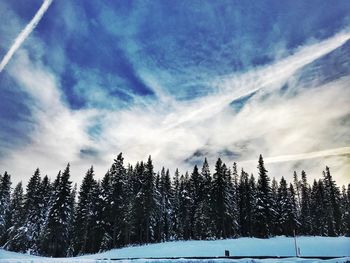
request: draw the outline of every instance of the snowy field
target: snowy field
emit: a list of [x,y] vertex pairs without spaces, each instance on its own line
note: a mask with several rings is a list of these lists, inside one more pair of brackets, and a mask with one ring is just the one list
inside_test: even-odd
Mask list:
[[[185,241],[171,242],[118,249],[111,250],[103,253],[72,258],[50,258],[38,257],[0,250],[0,263],[29,263],[54,262],[61,263],[65,262],[70,263],[90,263],[137,262],[144,263],[159,262],[211,262],[239,262],[243,263],[248,262],[315,262],[350,262],[350,238],[342,237],[298,237],[297,242],[300,251],[300,255],[309,257],[326,256],[339,257],[339,258],[327,260],[290,258],[282,259],[252,259],[248,257],[260,256],[269,256],[273,257],[280,256],[295,256],[294,238],[277,237],[269,239],[245,238],[210,241]],[[197,257],[219,257],[224,255],[224,250],[230,250],[230,256],[238,256],[247,257],[243,259],[211,259],[203,260],[197,259],[158,260],[146,258]],[[123,257],[125,260],[114,261],[109,259],[122,259]],[[142,258],[135,260],[129,260],[126,258]]]

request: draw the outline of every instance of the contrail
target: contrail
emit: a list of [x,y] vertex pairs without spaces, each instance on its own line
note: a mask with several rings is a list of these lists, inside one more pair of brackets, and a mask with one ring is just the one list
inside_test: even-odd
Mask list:
[[[267,163],[277,163],[282,162],[295,161],[309,159],[324,157],[342,155],[350,154],[350,147],[343,147],[341,148],[327,149],[327,150],[311,152],[307,153],[295,154],[286,155],[271,157],[264,158],[264,162]],[[241,164],[244,163],[249,163],[256,162],[256,160],[247,160],[245,161],[238,162]]]
[[20,33],[17,37],[7,53],[5,55],[0,64],[0,74],[4,68],[12,57],[13,55],[16,51],[22,44],[29,35],[35,28],[47,10],[51,4],[53,0],[44,0],[44,1],[40,8],[30,22]]

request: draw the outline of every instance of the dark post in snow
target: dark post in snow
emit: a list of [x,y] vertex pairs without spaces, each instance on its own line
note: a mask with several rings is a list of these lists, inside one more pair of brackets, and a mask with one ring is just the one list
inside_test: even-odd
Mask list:
[[229,250],[225,250],[225,257],[229,257],[230,255],[230,254]]

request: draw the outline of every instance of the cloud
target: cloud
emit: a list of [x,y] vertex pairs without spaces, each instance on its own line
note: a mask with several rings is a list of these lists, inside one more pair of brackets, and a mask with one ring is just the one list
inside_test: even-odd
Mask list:
[[[213,164],[219,155],[229,164],[236,161],[248,171],[256,174],[255,160],[261,152],[265,157],[271,176],[291,175],[294,169],[304,169],[310,174],[310,178],[319,178],[324,165],[329,165],[340,183],[346,182],[349,169],[347,151],[349,143],[347,119],[350,113],[348,85],[350,81],[348,76],[311,88],[305,88],[299,80],[299,71],[343,45],[349,40],[349,32],[343,31],[325,40],[314,39],[303,46],[286,52],[278,48],[280,42],[269,51],[277,57],[249,67],[241,71],[228,71],[231,65],[226,65],[225,70],[216,72],[203,65],[196,66],[196,61],[192,60],[186,64],[186,57],[182,56],[170,66],[166,62],[180,53],[174,51],[169,59],[167,52],[159,52],[166,57],[163,61],[153,53],[148,56],[141,52],[143,39],[136,39],[141,23],[131,23],[124,33],[118,31],[131,21],[125,20],[125,25],[117,23],[118,49],[129,43],[122,65],[128,64],[133,77],[152,89],[157,98],[150,100],[128,88],[118,86],[123,76],[119,75],[113,78],[112,73],[77,63],[72,66],[70,57],[75,54],[62,49],[60,55],[64,57],[57,73],[45,60],[45,55],[32,57],[32,50],[39,45],[49,45],[42,39],[36,38],[20,49],[7,69],[7,73],[11,76],[22,90],[29,94],[35,103],[30,105],[35,127],[29,135],[31,144],[14,149],[4,158],[0,159],[1,169],[7,169],[17,179],[26,180],[37,166],[52,177],[70,161],[73,179],[78,182],[92,163],[99,177],[103,176],[115,156],[120,152],[124,153],[126,162],[134,163],[152,155],[157,169],[162,165],[174,169],[178,167],[183,171],[191,169],[194,163],[201,163],[206,155]],[[73,86],[74,92],[85,99],[87,107],[72,108],[66,101],[67,92],[73,92],[64,87],[64,70],[76,75],[77,81]],[[198,94],[190,90],[177,93],[175,84],[179,84],[179,88],[204,87],[205,92],[197,96],[186,96],[181,94]],[[123,102],[119,96],[115,97],[109,92],[120,89],[132,98],[132,103]],[[101,26],[97,21],[84,21],[84,36],[89,35],[91,24]],[[238,110],[231,107],[231,102],[247,97]],[[220,59],[229,55],[234,56],[230,46],[223,49]],[[79,35],[79,28],[75,22],[67,26]],[[139,10],[132,15],[136,20],[144,12]],[[211,51],[209,47],[200,46],[203,53]],[[103,65],[104,60],[96,55],[95,60]],[[196,49],[190,49],[182,54],[196,53]],[[284,92],[279,92],[286,83],[288,87]],[[78,43],[72,34],[73,47]],[[97,34],[94,44],[101,40]],[[155,68],[151,60],[160,64]],[[85,54],[79,53],[83,61]],[[209,59],[204,64],[214,62]],[[120,74],[124,70],[115,70]],[[156,46],[166,43],[161,41]],[[103,36],[108,39],[111,35]],[[94,54],[95,49],[89,51]]]
[[[219,92],[191,101],[178,101],[167,108],[161,105],[150,106],[146,108],[135,108],[109,115],[104,122],[109,124],[104,127],[102,149],[111,145],[125,152],[131,162],[145,158],[150,152],[158,163],[163,163],[173,168],[180,164],[183,169],[191,169],[192,163],[183,162],[200,149],[204,151],[212,162],[227,148],[240,153],[236,161],[243,161],[247,158],[255,158],[261,153],[267,156],[282,155],[293,155],[301,152],[318,151],[328,152],[337,144],[349,144],[346,135],[347,126],[335,123],[340,118],[344,118],[349,112],[346,106],[349,102],[347,88],[350,78],[344,78],[313,89],[302,89],[291,86],[291,90],[283,95],[276,93],[291,77],[295,77],[296,72],[306,65],[314,61],[344,44],[349,38],[348,33],[340,33],[332,38],[300,48],[295,54],[280,61],[273,65],[269,65],[238,76],[225,77],[224,81],[218,83]],[[259,91],[244,107],[238,114],[230,109],[229,105],[233,100],[238,99],[247,94]],[[322,158],[318,158],[318,168],[327,164]],[[305,165],[312,173],[315,169],[316,164],[312,167]],[[246,165],[253,172],[256,165]],[[320,173],[314,173],[311,178],[319,177]],[[225,158],[227,162],[232,162],[233,158]],[[313,158],[328,156],[324,154]],[[333,123],[337,128],[331,129]],[[311,156],[304,155],[306,160]],[[266,94],[273,94],[266,98]],[[285,164],[291,169],[290,164]],[[197,161],[201,162],[202,157]]]
[[279,61],[275,64],[263,67],[259,69],[250,71],[244,74],[222,77],[219,80],[213,81],[213,86],[216,86],[220,91],[216,94],[202,98],[186,106],[186,103],[180,104],[178,113],[170,115],[164,124],[169,124],[170,128],[192,120],[196,121],[216,115],[231,102],[262,89],[265,90],[273,90],[281,87],[283,83],[299,69],[326,54],[343,45],[350,37],[350,33],[342,32],[329,39],[301,48],[293,55]]
[[8,51],[5,55],[0,63],[0,74],[14,54],[22,44],[25,40],[35,28],[51,4],[53,0],[44,0],[43,4],[41,6],[35,15],[32,19],[20,33],[15,40]]
[[[266,157],[265,155],[264,161],[266,164],[275,163],[304,160],[331,156],[346,155],[350,155],[350,147],[340,147],[342,148],[329,149],[321,151],[310,152],[306,153],[294,154],[278,156],[270,157]],[[240,164],[243,165],[246,163],[256,163],[256,159],[253,160],[241,161],[240,160]]]

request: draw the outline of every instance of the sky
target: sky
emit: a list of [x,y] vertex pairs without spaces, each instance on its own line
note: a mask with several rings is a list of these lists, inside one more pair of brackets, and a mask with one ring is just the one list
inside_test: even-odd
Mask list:
[[262,154],[271,177],[292,179],[293,171],[305,170],[311,183],[314,178],[320,178],[327,164],[339,186],[350,182],[350,0],[277,1],[272,0],[258,1],[148,0],[144,1],[22,0],[0,0],[0,174],[7,170],[15,181],[27,181],[37,167],[52,178],[70,162],[72,181],[79,182],[90,166],[94,166],[97,178],[102,178],[120,151],[124,153],[125,163],[134,164],[151,156],[158,171],[163,165],[173,173],[176,167],[183,173],[192,170],[195,163],[201,166],[206,156],[213,172],[216,159],[220,157],[231,167],[234,161],[241,168],[256,175],[258,155]]

